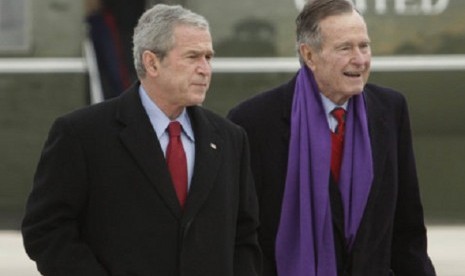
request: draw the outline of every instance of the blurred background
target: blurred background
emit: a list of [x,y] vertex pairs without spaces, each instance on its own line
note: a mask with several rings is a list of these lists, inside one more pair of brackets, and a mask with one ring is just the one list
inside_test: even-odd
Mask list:
[[[205,106],[224,116],[232,106],[244,99],[287,80],[293,76],[298,67],[294,43],[294,19],[305,0],[173,0],[169,1],[117,0],[0,0],[0,233],[6,233],[8,238],[0,241],[0,259],[15,253],[24,254],[22,248],[7,249],[7,243],[21,248],[21,241],[18,235],[26,198],[30,190],[35,167],[52,120],[63,113],[116,96],[134,81],[131,47],[132,30],[138,18],[145,8],[156,3],[180,4],[205,16],[210,22],[216,56],[213,62],[214,75]],[[370,81],[399,90],[406,96],[409,102],[417,163],[426,220],[430,229],[441,229],[433,233],[437,245],[445,245],[448,238],[455,241],[449,245],[465,249],[457,237],[464,237],[465,212],[465,112],[461,112],[465,105],[465,0],[353,0],[366,19],[372,41],[373,69]],[[443,255],[444,260],[455,260],[456,272],[442,275],[465,275],[464,259],[461,253],[460,257]],[[2,275],[34,275],[11,272]],[[437,254],[452,252],[443,248]],[[8,269],[0,264],[0,271]]]

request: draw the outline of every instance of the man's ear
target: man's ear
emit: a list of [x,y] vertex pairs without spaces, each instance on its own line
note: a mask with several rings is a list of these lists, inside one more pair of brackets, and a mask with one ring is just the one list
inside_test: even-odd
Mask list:
[[147,50],[143,52],[142,56],[142,60],[144,67],[146,71],[146,74],[152,76],[156,76],[158,73],[158,69],[160,65],[159,59],[156,54],[150,51]]
[[299,45],[299,48],[300,54],[302,58],[304,63],[311,69],[313,70],[314,68],[314,60],[316,56],[315,51],[314,49],[307,44],[303,43]]

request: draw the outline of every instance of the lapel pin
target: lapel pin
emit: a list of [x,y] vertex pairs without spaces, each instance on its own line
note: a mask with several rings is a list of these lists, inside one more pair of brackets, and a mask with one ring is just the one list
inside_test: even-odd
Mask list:
[[216,150],[217,148],[216,144],[212,143],[210,143],[210,146],[211,148]]

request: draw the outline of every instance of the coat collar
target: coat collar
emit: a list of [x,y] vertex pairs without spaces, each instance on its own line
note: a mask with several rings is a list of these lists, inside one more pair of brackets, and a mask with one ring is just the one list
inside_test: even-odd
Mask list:
[[149,119],[142,105],[138,92],[139,83],[136,83],[119,98],[117,119],[121,126],[120,137],[122,142],[131,154],[156,191],[164,201],[174,216],[187,223],[199,210],[208,196],[214,184],[220,163],[223,141],[219,135],[218,127],[210,121],[201,107],[188,107],[187,111],[190,116],[195,137],[195,162],[191,185],[184,211],[180,207],[174,190],[163,153]]

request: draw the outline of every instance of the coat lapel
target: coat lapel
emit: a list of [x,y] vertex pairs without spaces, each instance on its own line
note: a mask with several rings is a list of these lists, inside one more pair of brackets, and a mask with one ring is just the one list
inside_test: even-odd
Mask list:
[[388,147],[386,147],[386,136],[387,128],[385,116],[389,111],[386,110],[384,105],[375,96],[376,91],[371,91],[367,88],[365,93],[366,99],[369,132],[372,150],[373,169],[374,177],[366,208],[369,208],[378,193],[384,173]]
[[292,111],[293,98],[295,90],[295,86],[297,75],[295,75],[292,80],[288,82],[286,86],[280,96],[281,98],[282,114],[281,120],[282,126],[282,136],[285,148],[289,148],[288,147],[290,140],[291,115]]
[[197,213],[209,195],[215,183],[217,177],[221,159],[224,142],[217,130],[217,126],[212,123],[205,115],[201,107],[188,107],[188,113],[191,119],[195,137],[195,157],[194,172],[192,177],[191,184],[186,203],[183,221],[190,221]]
[[138,94],[138,85],[135,85],[120,98],[120,102],[118,110],[117,119],[122,123],[122,129],[120,133],[121,140],[148,179],[175,217],[181,217],[182,212],[172,185],[170,177],[162,150],[149,119],[143,107]]
[[372,151],[373,173],[374,177],[362,219],[359,226],[357,236],[354,242],[353,249],[353,253],[358,246],[360,239],[359,237],[364,235],[363,231],[370,228],[365,225],[373,222],[370,219],[371,216],[366,214],[371,214],[370,210],[372,210],[374,205],[377,204],[383,180],[388,147],[386,145],[386,136],[388,129],[385,115],[389,112],[381,101],[376,95],[376,91],[372,91],[369,87],[365,87],[364,95],[365,95],[370,140]]

